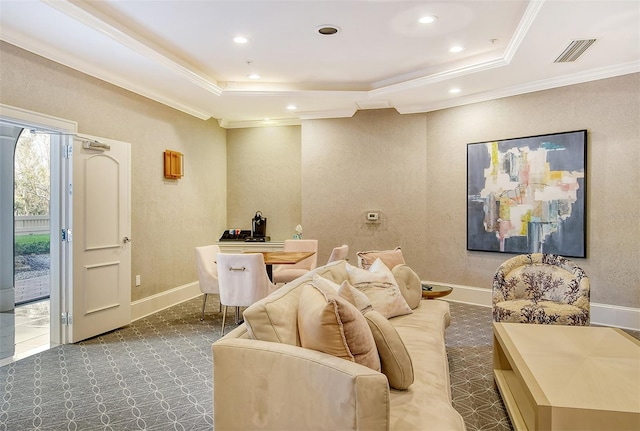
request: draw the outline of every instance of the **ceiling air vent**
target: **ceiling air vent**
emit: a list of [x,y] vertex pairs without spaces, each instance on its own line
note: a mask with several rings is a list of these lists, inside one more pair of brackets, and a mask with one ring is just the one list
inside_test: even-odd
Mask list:
[[565,49],[554,61],[554,63],[573,62],[577,60],[597,39],[585,39],[583,40],[573,40]]

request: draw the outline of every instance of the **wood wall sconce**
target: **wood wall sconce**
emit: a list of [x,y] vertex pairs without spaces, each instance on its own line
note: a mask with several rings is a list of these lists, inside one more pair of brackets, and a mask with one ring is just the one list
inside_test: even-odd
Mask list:
[[183,154],[179,152],[170,150],[166,150],[164,153],[164,174],[165,178],[170,179],[179,179],[183,177],[184,173],[184,169]]

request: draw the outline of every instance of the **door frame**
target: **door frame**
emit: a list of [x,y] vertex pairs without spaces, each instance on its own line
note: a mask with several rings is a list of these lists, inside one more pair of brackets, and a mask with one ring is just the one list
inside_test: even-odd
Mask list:
[[70,205],[69,193],[72,173],[69,159],[64,158],[63,148],[73,143],[73,136],[77,134],[77,123],[72,121],[34,112],[0,103],[0,122],[7,123],[26,128],[30,127],[51,133],[52,142],[51,149],[51,166],[50,223],[51,247],[57,246],[58,253],[51,253],[50,274],[50,344],[67,344],[69,340],[66,326],[62,326],[62,313],[67,309],[72,287],[72,249],[70,243],[61,241],[61,232],[62,226],[70,226],[70,218],[72,214],[72,209]]

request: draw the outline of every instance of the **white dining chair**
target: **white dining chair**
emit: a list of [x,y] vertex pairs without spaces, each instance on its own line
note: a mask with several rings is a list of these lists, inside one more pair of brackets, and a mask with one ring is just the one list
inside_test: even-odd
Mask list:
[[327,263],[329,263],[340,260],[345,260],[347,257],[349,248],[347,244],[341,245],[343,246],[333,248],[333,249]]
[[267,296],[277,288],[268,278],[263,255],[259,253],[225,254],[219,253],[217,257],[218,275],[219,280],[220,300],[223,310],[222,328],[221,335],[224,335],[226,316],[228,306],[236,307],[236,324],[239,324],[240,307],[246,307]]
[[219,289],[218,274],[216,262],[217,254],[220,253],[220,249],[218,245],[208,245],[208,246],[195,247],[196,264],[200,289],[204,296],[202,308],[202,315],[200,320],[204,321],[206,301],[209,294],[219,295]]
[[283,251],[288,252],[314,252],[313,255],[295,264],[277,265],[273,270],[273,282],[277,284],[280,283],[287,283],[299,277],[316,268],[317,264],[317,260],[318,240],[313,239],[303,240],[297,240],[292,239],[284,241]]

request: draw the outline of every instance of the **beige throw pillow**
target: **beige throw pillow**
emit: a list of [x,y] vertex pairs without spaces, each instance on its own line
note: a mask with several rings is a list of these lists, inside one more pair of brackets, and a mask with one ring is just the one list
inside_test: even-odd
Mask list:
[[391,271],[380,259],[376,260],[367,271],[348,264],[347,269],[350,284],[366,295],[369,299],[373,308],[387,318],[413,313],[412,310],[402,295]]
[[363,313],[372,310],[372,306],[370,301],[366,295],[354,287],[346,280],[340,285],[317,275],[315,275],[313,281],[315,285],[324,288],[331,288],[340,296],[348,301]]
[[414,374],[411,358],[401,338],[393,325],[381,314],[374,310],[364,314],[374,338],[380,359],[382,372],[387,376],[390,387],[399,390],[405,390],[414,382]]
[[330,288],[321,287],[313,283],[302,286],[298,309],[298,328],[302,347],[319,351],[364,365],[380,372],[380,361],[373,336],[366,320],[360,311]]
[[400,247],[396,247],[394,250],[374,251],[360,251],[356,253],[359,259],[359,266],[366,270],[379,258],[390,269],[399,264],[405,264],[405,262]]

